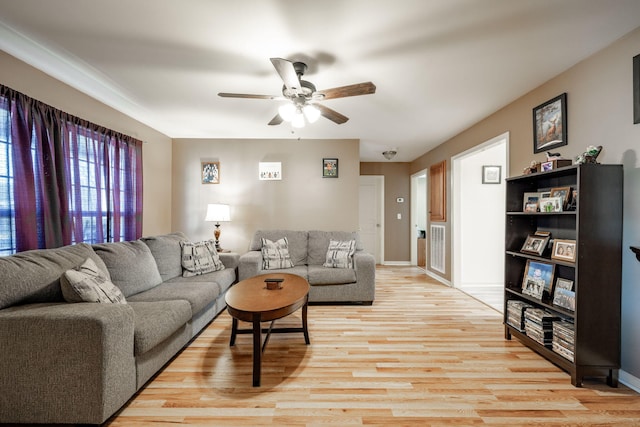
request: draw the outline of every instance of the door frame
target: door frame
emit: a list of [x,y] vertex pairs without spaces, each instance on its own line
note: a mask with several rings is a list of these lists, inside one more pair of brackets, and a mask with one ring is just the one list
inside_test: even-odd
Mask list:
[[[419,203],[424,203],[425,225],[425,234],[427,229],[427,218],[428,214],[427,209],[428,191],[429,193],[428,180],[428,167],[411,175],[411,238],[411,251],[410,249],[411,257],[410,265],[417,266],[417,246],[418,230],[416,226],[418,214],[418,210]],[[417,180],[423,176],[425,180],[425,193],[421,195],[418,192]],[[421,196],[423,200],[420,199]]]

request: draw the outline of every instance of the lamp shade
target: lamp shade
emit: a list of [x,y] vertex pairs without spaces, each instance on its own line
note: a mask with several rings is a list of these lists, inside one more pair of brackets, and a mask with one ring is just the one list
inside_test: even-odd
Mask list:
[[205,221],[211,222],[230,221],[230,209],[229,205],[223,204],[208,204],[206,214]]

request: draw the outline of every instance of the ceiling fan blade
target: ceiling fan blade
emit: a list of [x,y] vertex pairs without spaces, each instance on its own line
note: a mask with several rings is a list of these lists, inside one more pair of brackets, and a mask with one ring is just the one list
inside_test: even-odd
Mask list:
[[323,90],[317,91],[318,94],[324,95],[323,99],[330,99],[371,94],[375,93],[377,87],[371,82],[362,83],[345,86]]
[[279,75],[283,81],[285,86],[294,93],[298,93],[300,91],[301,87],[299,79],[292,62],[281,58],[270,58],[271,61]]
[[279,99],[282,97],[271,95],[248,94],[234,93],[218,93],[218,96],[223,97],[234,98],[257,99]]
[[341,114],[336,111],[325,106],[321,104],[314,103],[313,105],[319,109],[322,116],[338,124],[342,124],[348,121],[349,118]]
[[267,124],[271,126],[274,125],[280,125],[283,121],[283,120],[279,114],[275,114],[277,115],[273,117],[273,119]]

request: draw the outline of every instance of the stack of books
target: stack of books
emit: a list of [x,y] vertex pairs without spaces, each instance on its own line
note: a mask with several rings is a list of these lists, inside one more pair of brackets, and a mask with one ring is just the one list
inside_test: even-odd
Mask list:
[[574,361],[574,342],[575,334],[574,325],[568,321],[560,320],[555,320],[552,325],[553,336],[552,341],[552,350],[572,362]]
[[511,326],[517,329],[521,332],[524,332],[525,321],[524,314],[525,310],[533,307],[532,305],[520,300],[507,300],[507,323]]
[[552,338],[553,334],[552,325],[553,321],[558,319],[558,317],[539,308],[529,308],[525,310],[525,334],[537,342],[549,348],[552,346]]

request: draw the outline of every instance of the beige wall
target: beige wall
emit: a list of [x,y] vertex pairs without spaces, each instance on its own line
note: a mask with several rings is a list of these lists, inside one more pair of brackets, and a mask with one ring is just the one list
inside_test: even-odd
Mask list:
[[[570,158],[580,154],[589,145],[603,145],[604,149],[598,160],[602,163],[624,164],[624,192],[622,338],[622,369],[636,378],[640,377],[640,311],[637,306],[640,299],[640,264],[627,247],[640,244],[640,167],[638,163],[638,144],[640,140],[640,124],[633,125],[632,90],[632,58],[640,53],[640,28],[612,45],[580,63],[443,144],[412,162],[410,172],[414,173],[443,159],[447,159],[448,169],[451,164],[451,157],[505,132],[510,132],[509,165],[510,175],[517,176],[533,160],[544,160],[544,154],[533,155],[532,128],[532,108],[562,93],[567,92],[568,145],[555,150]],[[451,279],[451,269],[449,264],[445,279]],[[449,179],[448,195],[452,187]],[[449,212],[452,203],[448,200]],[[447,249],[452,247],[447,241]]]
[[[205,139],[175,139],[173,146],[173,212],[172,229],[183,231],[193,239],[208,238],[212,236],[213,224],[204,222],[207,203],[225,203],[230,205],[232,222],[221,224],[221,247],[241,253],[246,252],[252,235],[258,229],[272,229],[276,228],[302,230],[310,229],[354,231],[358,229],[359,161],[359,140],[231,140]],[[282,181],[262,181],[258,179],[258,162],[282,162]],[[201,184],[200,169],[201,161],[220,161],[220,184]],[[322,162],[323,158],[339,158],[339,178],[322,178]]]
[[[411,228],[411,220],[410,216],[411,200],[410,164],[398,162],[361,162],[360,167],[360,175],[384,175],[384,262],[410,262],[411,256],[410,236]],[[397,203],[398,196],[404,198],[404,203]],[[397,219],[397,214],[401,214],[401,219]]]
[[0,51],[0,83],[66,112],[76,116],[147,142],[143,147],[144,198],[143,203],[143,235],[152,235],[171,231],[171,200],[167,198],[171,185],[171,139],[164,135],[53,78],[18,60],[5,52]]

